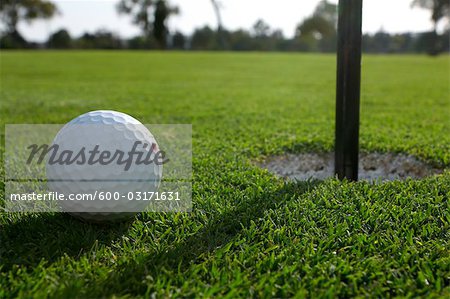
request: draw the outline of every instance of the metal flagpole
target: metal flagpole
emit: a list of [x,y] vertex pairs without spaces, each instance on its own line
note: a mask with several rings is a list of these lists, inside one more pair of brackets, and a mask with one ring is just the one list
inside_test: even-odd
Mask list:
[[358,180],[358,168],[360,100],[361,62],[362,18],[362,0],[339,0],[338,36],[337,71],[336,104],[335,155],[335,172],[339,179],[346,179],[354,181]]

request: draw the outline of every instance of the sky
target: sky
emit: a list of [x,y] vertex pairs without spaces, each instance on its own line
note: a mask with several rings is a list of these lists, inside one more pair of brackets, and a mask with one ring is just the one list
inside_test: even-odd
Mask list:
[[[76,37],[87,31],[92,32],[100,29],[106,29],[126,38],[141,34],[138,28],[132,24],[130,16],[118,15],[115,7],[118,0],[52,0],[59,8],[60,14],[52,19],[47,21],[38,20],[29,24],[22,22],[19,26],[19,30],[28,40],[41,42],[46,40],[50,33],[62,28],[68,29],[71,35]],[[238,28],[250,29],[258,19],[262,19],[274,29],[281,29],[285,36],[292,37],[298,23],[313,12],[315,7],[320,0],[219,0],[222,4],[222,15],[224,26],[231,31]],[[411,0],[363,0],[363,33],[375,33],[381,29],[391,33],[428,31],[432,28],[429,11],[418,8],[411,8]],[[171,4],[179,7],[181,13],[170,18],[168,25],[172,32],[177,30],[190,35],[196,28],[208,25],[215,28],[217,24],[214,12],[210,0],[168,0]],[[337,0],[329,0],[333,3],[337,3]]]

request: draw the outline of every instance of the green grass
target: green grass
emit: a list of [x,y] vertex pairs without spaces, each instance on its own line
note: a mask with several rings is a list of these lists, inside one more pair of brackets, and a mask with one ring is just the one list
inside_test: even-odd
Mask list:
[[[333,149],[335,62],[334,56],[289,54],[255,54],[110,52],[5,52],[0,55],[1,74],[0,123],[63,123],[89,110],[112,109],[131,114],[145,123],[193,123],[193,212],[188,214],[142,214],[130,225],[103,227],[81,223],[66,215],[54,214],[19,215],[2,213],[0,217],[0,297],[147,297],[151,296],[210,297],[342,297],[357,296],[445,297],[450,295],[450,172],[423,180],[378,184],[341,182],[334,180],[319,182],[285,183],[251,163],[263,156],[287,152],[328,151]],[[366,56],[363,60],[361,147],[363,151],[391,151],[412,154],[443,168],[450,166],[450,60],[448,56],[433,58],[418,56]]]

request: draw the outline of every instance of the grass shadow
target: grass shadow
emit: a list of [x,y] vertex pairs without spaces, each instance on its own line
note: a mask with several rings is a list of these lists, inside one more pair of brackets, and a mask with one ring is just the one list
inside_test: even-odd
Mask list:
[[119,238],[128,231],[129,225],[128,223],[117,224],[109,226],[100,226],[81,222],[66,214],[62,213],[41,213],[35,214],[21,215],[19,219],[15,220],[7,220],[11,222],[1,225],[0,228],[0,264],[3,271],[7,271],[15,265],[29,267],[33,267],[39,264],[43,260],[50,262],[54,262],[61,256],[66,255],[76,258],[89,251],[94,245],[103,244],[108,244]]
[[251,225],[253,221],[263,217],[267,210],[276,208],[301,195],[312,191],[323,182],[318,180],[317,181],[285,183],[282,188],[262,196],[256,196],[251,200],[243,202],[230,211],[223,213],[212,219],[197,233],[177,243],[167,251],[149,253],[139,259],[123,264],[109,275],[106,279],[92,285],[94,289],[87,291],[86,295],[101,290],[102,296],[126,294],[141,294],[147,291],[147,285],[143,284],[133,286],[129,285],[121,287],[120,281],[141,281],[148,276],[156,277],[162,273],[174,271],[176,273],[182,269],[187,269],[190,265],[203,262],[208,254],[220,248],[225,246],[243,230]]
[[[202,263],[211,254],[230,243],[241,232],[252,225],[252,222],[262,218],[268,210],[275,209],[300,196],[305,193],[310,192],[319,185],[322,181],[309,181],[311,182],[286,183],[277,189],[242,201],[232,209],[212,217],[207,224],[196,233],[181,240],[166,250],[141,253],[116,266],[105,276],[91,281],[75,294],[70,291],[70,287],[65,290],[60,290],[64,296],[73,297],[88,296],[101,297],[116,295],[141,295],[146,292],[148,287],[157,289],[157,286],[149,286],[144,282],[144,278],[149,276],[156,277],[163,272],[171,272],[175,273],[189,269],[190,265]],[[15,266],[32,268],[43,262],[55,262],[61,257],[65,255],[75,259],[83,256],[92,251],[92,247],[102,244],[107,245],[127,234],[130,225],[125,223],[108,226],[100,226],[81,222],[66,214],[46,214],[42,213],[20,218],[1,227],[0,236],[0,267],[3,273]],[[124,284],[125,281],[136,283]]]

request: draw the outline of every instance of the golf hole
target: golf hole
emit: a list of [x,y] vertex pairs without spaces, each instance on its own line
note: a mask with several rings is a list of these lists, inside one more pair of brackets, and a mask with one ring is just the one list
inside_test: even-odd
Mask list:
[[[419,179],[443,173],[443,169],[437,168],[422,161],[411,155],[391,153],[361,153],[359,167],[359,180],[374,181],[387,181],[404,180],[408,178]],[[312,179],[323,180],[329,178],[334,177],[334,153],[302,153],[298,154],[288,154],[269,157],[257,165],[280,177],[290,180],[304,181]]]

